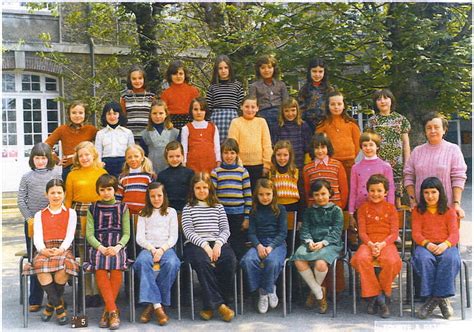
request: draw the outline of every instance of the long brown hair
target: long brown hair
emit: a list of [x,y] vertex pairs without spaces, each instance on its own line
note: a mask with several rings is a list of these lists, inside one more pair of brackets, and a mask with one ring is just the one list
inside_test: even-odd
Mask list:
[[273,193],[273,197],[270,206],[272,210],[274,215],[277,216],[280,214],[280,210],[278,206],[277,200],[278,196],[277,195],[277,191],[273,181],[269,179],[265,178],[260,178],[257,182],[255,188],[253,192],[252,201],[252,215],[256,212],[258,208],[261,204],[258,198],[258,195],[260,188],[271,189]]
[[165,187],[162,183],[158,182],[153,182],[149,184],[149,185],[146,192],[145,202],[145,206],[141,211],[140,215],[143,217],[149,217],[153,214],[153,210],[155,209],[152,203],[151,202],[150,195],[150,191],[152,190],[161,188],[162,189],[163,197],[163,202],[160,208],[159,207],[160,215],[164,216],[168,215],[168,211],[169,203]]
[[294,158],[294,151],[291,142],[287,140],[281,140],[277,142],[276,142],[273,149],[273,153],[271,159],[272,164],[271,167],[270,174],[270,178],[276,177],[277,167],[276,154],[279,149],[287,149],[289,153],[289,160],[287,165],[288,169],[288,173],[289,173],[291,177],[295,178],[296,174],[297,168],[295,165]]
[[330,100],[331,97],[340,96],[343,98],[344,108],[343,112],[342,112],[341,116],[345,122],[352,122],[356,124],[358,122],[347,113],[346,102],[344,101],[344,97],[342,93],[335,89],[331,91],[328,94],[326,101],[326,107],[327,113],[325,117],[318,123],[318,127],[324,124],[325,123],[331,123],[333,119],[333,117],[331,113],[329,108]]
[[205,201],[210,207],[215,207],[219,203],[213,183],[209,174],[205,172],[199,172],[194,175],[192,179],[190,184],[191,188],[189,195],[189,205],[193,206],[197,205],[199,200],[195,197],[194,188],[195,184],[202,181],[208,185],[209,190],[209,194]]

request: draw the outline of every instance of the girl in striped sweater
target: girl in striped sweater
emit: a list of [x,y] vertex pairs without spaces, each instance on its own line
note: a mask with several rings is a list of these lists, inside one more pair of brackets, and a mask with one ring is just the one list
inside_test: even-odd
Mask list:
[[245,243],[247,240],[247,230],[249,226],[249,215],[252,204],[252,195],[250,185],[250,178],[247,170],[238,164],[239,145],[235,139],[229,138],[224,141],[221,147],[222,155],[222,164],[211,172],[211,176],[219,201],[224,207],[229,223],[231,236],[230,234],[229,242],[239,260],[245,253]]
[[223,205],[219,204],[211,178],[208,173],[196,173],[192,179],[191,184],[192,190],[188,204],[184,207],[182,215],[182,226],[186,240],[184,250],[184,258],[186,263],[190,264],[197,273],[203,294],[203,309],[200,313],[201,319],[209,320],[213,317],[215,308],[224,321],[230,322],[235,315],[234,311],[227,306],[232,291],[236,266],[236,260],[234,252],[227,242],[230,234],[228,221]]
[[236,81],[232,64],[228,56],[226,55],[219,55],[215,61],[212,79],[212,84],[208,87],[206,98],[211,115],[210,119],[217,127],[219,131],[220,142],[223,143],[227,137],[230,124],[233,119],[238,117],[238,112],[239,106],[243,99],[244,95],[242,84],[238,81]]
[[128,127],[133,133],[136,142],[139,142],[141,131],[145,129],[147,125],[152,102],[155,98],[155,94],[146,90],[146,77],[144,69],[138,65],[133,65],[130,69],[127,76],[127,88],[120,98],[120,103],[123,111],[126,115],[128,119]]

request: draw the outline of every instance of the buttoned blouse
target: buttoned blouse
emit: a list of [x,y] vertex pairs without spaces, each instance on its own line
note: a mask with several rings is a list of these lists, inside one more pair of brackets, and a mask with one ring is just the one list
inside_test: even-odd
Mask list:
[[96,136],[95,145],[101,158],[108,157],[124,157],[126,148],[134,143],[134,137],[132,132],[130,129],[123,127],[119,125],[114,129],[109,126],[107,126],[99,131]]

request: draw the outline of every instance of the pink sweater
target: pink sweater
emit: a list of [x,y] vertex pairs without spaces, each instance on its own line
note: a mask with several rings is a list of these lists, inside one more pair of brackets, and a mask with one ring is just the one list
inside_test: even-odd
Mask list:
[[448,200],[448,205],[452,204],[453,197],[452,192],[452,187],[458,187],[464,189],[466,178],[467,167],[460,149],[457,145],[443,140],[440,144],[434,145],[426,143],[416,147],[411,154],[410,158],[406,163],[404,169],[404,186],[414,185],[417,202],[420,198],[420,191],[421,183],[428,177],[438,177],[444,186]]
[[349,205],[348,211],[353,214],[366,200],[368,196],[366,185],[369,178],[375,174],[382,174],[389,180],[389,188],[387,197],[387,201],[393,205],[395,202],[395,187],[393,177],[393,171],[390,164],[379,158],[369,160],[364,158],[352,167],[351,171]]

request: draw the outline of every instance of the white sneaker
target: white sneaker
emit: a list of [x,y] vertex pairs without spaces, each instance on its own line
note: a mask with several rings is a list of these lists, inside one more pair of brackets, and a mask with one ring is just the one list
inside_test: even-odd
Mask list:
[[261,295],[260,293],[258,303],[258,309],[259,313],[263,314],[267,312],[268,311],[269,303],[269,299],[268,295]]
[[270,293],[268,294],[269,304],[270,308],[274,309],[275,308],[278,306],[279,300],[275,290],[275,292],[274,293]]

